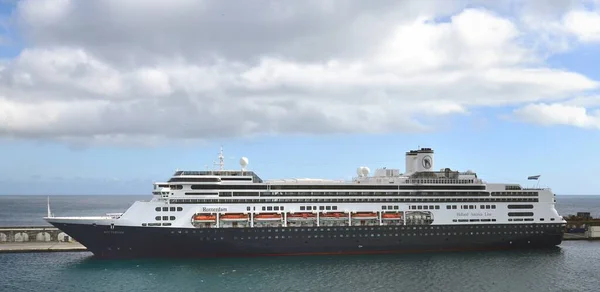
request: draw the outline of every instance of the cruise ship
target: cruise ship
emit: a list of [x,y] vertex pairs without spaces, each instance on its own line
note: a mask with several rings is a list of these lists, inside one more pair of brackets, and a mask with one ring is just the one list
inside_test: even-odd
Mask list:
[[49,214],[44,219],[82,244],[98,258],[163,257],[203,257],[393,253],[554,247],[561,243],[566,222],[555,209],[555,196],[549,188],[526,188],[519,184],[485,182],[473,171],[460,172],[449,168],[434,169],[434,152],[430,147],[406,152],[405,172],[392,168],[379,168],[371,175],[369,167],[358,167],[356,177],[350,180],[304,179],[283,179],[264,181],[253,171],[247,170],[248,158],[241,157],[239,169],[225,169],[222,148],[214,170],[192,171],[176,171],[168,181],[154,183],[151,200],[134,202],[124,213],[85,217],[56,217]]

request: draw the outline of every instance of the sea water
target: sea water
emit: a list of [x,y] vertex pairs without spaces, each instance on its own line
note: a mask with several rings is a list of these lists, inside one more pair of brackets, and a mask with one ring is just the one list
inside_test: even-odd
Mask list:
[[[558,248],[542,250],[432,253],[380,255],[270,257],[205,259],[160,259],[100,260],[92,257],[90,252],[73,252],[0,254],[0,291],[262,291],[439,291],[600,291],[600,241],[565,241]],[[113,212],[123,212],[134,201],[148,198],[148,196],[50,196],[53,214],[66,216],[95,215]],[[45,225],[40,218],[46,214],[46,197],[32,196],[0,196],[0,226]],[[598,217],[600,206],[600,196],[558,196],[557,208],[562,216],[583,211]]]

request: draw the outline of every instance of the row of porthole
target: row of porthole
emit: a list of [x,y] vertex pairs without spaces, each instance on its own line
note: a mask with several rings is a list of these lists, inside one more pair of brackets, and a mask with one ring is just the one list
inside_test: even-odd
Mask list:
[[[464,232],[454,233],[425,233],[419,234],[415,233],[399,234],[398,233],[392,234],[368,234],[364,235],[362,234],[342,235],[344,234],[326,236],[319,234],[314,235],[294,236],[277,235],[275,236],[254,236],[254,240],[263,239],[300,239],[304,238],[308,239],[329,238],[357,238],[382,237],[423,236],[452,236],[475,235],[502,235],[535,234],[544,234],[544,231],[536,231],[526,232],[520,231],[522,232],[509,232],[489,233],[482,232],[481,234],[478,232],[462,233]],[[252,236],[244,237],[239,237],[235,236],[233,240],[243,240],[246,238],[252,240]],[[201,237],[200,240],[206,239],[207,240],[212,239],[208,237]],[[224,240],[224,237],[220,237],[220,240]],[[213,237],[213,241],[218,239]]]
[[[482,232],[476,231],[466,232],[462,231],[458,232],[447,232],[447,235],[453,235],[451,234],[457,235],[457,234],[461,235],[466,234],[487,234],[514,234],[523,234],[523,233],[527,234],[531,233],[532,234],[545,233],[541,230],[529,231],[512,231],[480,231]],[[203,230],[192,230],[193,233],[205,233]],[[271,230],[262,230],[261,234],[262,233],[271,233]],[[312,230],[306,230],[308,232],[313,232],[318,230],[310,231]],[[446,232],[442,232],[441,235],[446,235]],[[186,229],[183,233],[189,233]],[[275,229],[273,233],[279,233]],[[301,229],[300,232],[304,232],[305,230]],[[436,232],[437,236],[441,232]],[[175,231],[171,231],[171,233],[175,233]],[[182,233],[182,231],[178,231],[178,233]],[[423,233],[420,230],[419,233]],[[403,237],[403,233],[399,233],[402,235]],[[343,229],[339,231],[344,231]],[[206,232],[207,234],[211,232]],[[280,233],[284,233],[283,231]],[[430,234],[434,234],[433,232]],[[427,234],[427,232],[424,233]],[[367,231],[369,230],[364,230]]]
[[[379,230],[418,230],[423,230],[431,229],[429,230],[450,229],[484,229],[521,228],[534,228],[534,225],[494,225],[490,226],[480,225],[472,225],[468,226],[444,226],[442,227],[438,226],[400,227],[361,227],[355,228],[343,227],[339,228],[339,231],[350,231],[354,230],[363,231],[372,230],[370,231]],[[298,228],[294,227],[294,228],[281,229],[281,232],[290,231],[306,231],[314,231],[334,231],[338,231],[338,228],[320,228],[316,227],[310,228]],[[535,225],[536,227],[547,228],[559,227],[559,225],[553,224],[542,224],[540,225]],[[248,231],[253,231],[260,230],[264,232],[264,229],[256,228],[258,229],[249,229]],[[271,230],[275,230],[276,233],[278,229],[266,229],[269,233]]]
[[[474,225],[468,226],[444,226],[440,228],[440,226],[418,227],[365,227],[351,228],[347,227],[331,228],[322,228],[314,227],[310,228],[292,227],[277,229],[258,228],[240,229],[240,232],[254,233],[265,232],[302,232],[309,231],[307,232],[316,231],[322,232],[339,231],[373,231],[390,230],[388,231],[397,230],[441,230],[472,229],[510,229],[535,228],[534,225],[501,225],[496,226],[494,225],[490,226],[480,225],[482,226]],[[199,230],[200,233],[204,232],[209,233],[217,233],[226,229],[231,229],[229,228],[211,228],[209,229]],[[538,225],[535,225],[538,228],[560,228],[560,225],[556,224],[542,224]]]
[[[531,234],[543,234],[543,231],[523,231],[519,232],[515,231],[516,232],[480,232],[469,232],[441,233],[424,233],[420,234],[414,233],[410,233],[402,234],[404,233],[386,234],[368,234],[365,235],[361,234],[343,235],[345,234],[333,235],[326,236],[324,235],[315,235],[287,236],[287,238],[337,238],[376,237],[387,237],[418,236],[438,236],[479,235],[494,235]],[[275,236],[275,238],[280,238],[284,239],[286,238],[285,234],[280,236]],[[248,240],[252,238],[251,236],[248,236]],[[259,236],[254,236],[256,240]],[[267,236],[261,236],[263,239]],[[244,237],[238,237],[243,240]],[[272,236],[268,236],[269,240]],[[238,238],[234,236],[234,240]]]

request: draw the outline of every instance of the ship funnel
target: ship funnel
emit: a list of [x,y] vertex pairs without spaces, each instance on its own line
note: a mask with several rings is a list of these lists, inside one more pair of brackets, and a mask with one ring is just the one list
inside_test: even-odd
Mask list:
[[418,150],[412,150],[406,153],[406,168],[405,173],[410,174],[415,172],[419,172],[434,171],[434,151],[430,148],[421,148]]

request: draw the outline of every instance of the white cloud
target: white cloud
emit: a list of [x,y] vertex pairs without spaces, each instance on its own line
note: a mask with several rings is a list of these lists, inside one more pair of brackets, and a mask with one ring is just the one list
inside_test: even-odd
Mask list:
[[581,96],[573,98],[564,102],[563,103],[563,104],[583,107],[600,107],[600,95],[591,95],[589,96]]
[[[64,1],[20,2],[14,16],[23,34],[32,45],[15,58],[0,65],[0,135],[15,137],[39,137],[80,141],[93,138],[104,141],[113,137],[122,142],[126,136],[155,141],[165,136],[186,139],[279,133],[309,133],[423,131],[431,128],[424,118],[467,113],[475,106],[498,106],[559,101],[597,88],[597,82],[577,73],[547,68],[537,50],[527,45],[530,35],[515,21],[483,8],[462,10],[461,3],[448,1],[384,2],[368,5],[357,2],[340,3],[317,1],[287,2],[267,5],[261,8],[232,6],[226,2],[176,1],[166,7],[158,2],[137,1],[117,2]],[[439,17],[448,17],[448,21],[436,22]]]
[[565,15],[563,20],[564,24],[566,30],[576,36],[580,41],[585,42],[600,42],[600,12],[592,11],[572,11]]
[[552,125],[566,125],[585,128],[600,129],[600,110],[589,112],[584,107],[564,104],[543,104],[531,104],[519,109],[515,110],[514,115],[524,121],[547,126]]

